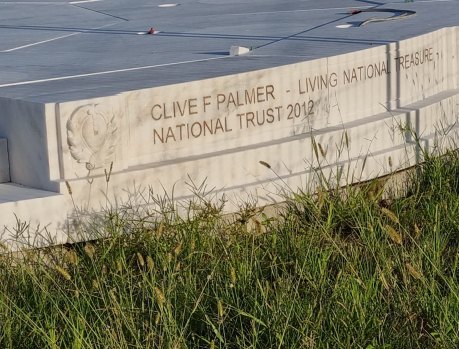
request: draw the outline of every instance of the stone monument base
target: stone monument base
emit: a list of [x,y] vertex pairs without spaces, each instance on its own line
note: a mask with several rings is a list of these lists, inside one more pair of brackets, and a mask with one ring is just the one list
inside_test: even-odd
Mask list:
[[[378,42],[363,49],[324,55],[320,57],[290,56],[275,64],[266,44],[235,55],[189,62],[190,73],[183,80],[177,81],[176,69],[168,64],[152,66],[157,75],[141,78],[151,68],[145,67],[117,71],[118,76],[136,80],[133,87],[123,89],[118,80],[104,81],[113,71],[11,83],[0,100],[0,217],[3,229],[1,241],[12,248],[19,248],[21,244],[36,246],[94,238],[81,233],[77,226],[93,214],[128,206],[154,211],[167,201],[184,211],[197,192],[216,202],[226,201],[225,210],[232,213],[246,202],[260,206],[283,201],[287,195],[299,190],[312,191],[323,182],[336,186],[361,182],[407,169],[422,161],[423,153],[456,148],[459,141],[459,27],[448,27],[392,42]],[[288,41],[302,49],[309,43],[302,34],[276,41],[280,50]],[[182,34],[160,31],[152,34],[157,47],[170,48],[171,40],[161,47],[161,41]],[[76,81],[82,81],[75,90],[60,94],[59,89]],[[421,19],[427,15],[422,4],[413,4]],[[32,87],[42,89],[43,93],[29,94]],[[267,62],[271,62],[269,67],[260,67]],[[224,34],[214,34],[220,40]]]

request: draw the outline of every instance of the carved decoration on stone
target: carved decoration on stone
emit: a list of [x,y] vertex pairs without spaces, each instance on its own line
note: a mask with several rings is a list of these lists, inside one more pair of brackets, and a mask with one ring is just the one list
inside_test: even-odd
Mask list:
[[74,110],[67,123],[67,141],[71,155],[78,163],[84,163],[88,170],[100,168],[113,161],[115,153],[118,136],[118,129],[116,123],[116,115],[101,109],[98,104],[88,104],[79,107]]

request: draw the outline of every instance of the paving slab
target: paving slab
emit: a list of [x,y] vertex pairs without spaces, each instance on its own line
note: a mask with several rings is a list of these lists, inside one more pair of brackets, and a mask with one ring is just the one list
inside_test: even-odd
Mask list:
[[[398,41],[457,24],[459,13],[459,1],[416,1],[409,3],[402,1],[368,1],[346,0],[296,1],[274,0],[220,1],[216,0],[180,1],[176,7],[160,7],[165,1],[147,0],[53,1],[0,1],[0,66],[0,96],[40,102],[53,102],[104,96],[125,91],[209,78],[256,70],[341,54]],[[336,26],[360,21],[375,14],[350,15],[349,11],[368,8],[385,8],[416,10],[416,16],[405,20],[377,23],[365,26],[341,29]],[[248,56],[231,57],[227,54],[233,44],[253,48]],[[160,32],[156,35],[142,35],[152,27]]]

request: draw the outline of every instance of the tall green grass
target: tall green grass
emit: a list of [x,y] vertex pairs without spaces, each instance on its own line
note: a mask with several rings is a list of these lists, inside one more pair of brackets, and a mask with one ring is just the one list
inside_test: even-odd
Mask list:
[[27,252],[19,259],[12,254],[5,254],[0,260],[0,348],[367,348],[459,348],[459,285],[458,278],[459,248],[459,155],[455,151],[441,157],[429,158],[414,171],[406,188],[406,195],[396,198],[384,197],[377,182],[336,190],[319,190],[316,195],[292,194],[279,218],[269,218],[248,207],[232,217],[222,216],[220,208],[207,203],[192,207],[189,216],[167,214],[154,220],[151,215],[137,216],[121,211],[107,212],[102,223],[95,228],[111,237],[90,242]]

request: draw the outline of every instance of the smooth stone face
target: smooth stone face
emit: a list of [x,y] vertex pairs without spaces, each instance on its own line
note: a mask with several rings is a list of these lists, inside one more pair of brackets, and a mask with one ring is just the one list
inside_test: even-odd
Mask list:
[[54,112],[54,106],[24,101],[0,98],[0,111],[2,120],[0,130],[0,136],[8,139],[8,150],[10,173],[10,177],[11,181],[18,184],[46,190],[57,191],[57,185],[51,181],[60,178],[59,153],[59,149],[58,136],[56,132],[56,120]]
[[0,139],[0,183],[10,182],[10,171],[9,166],[8,151],[7,140],[5,139]]
[[[455,48],[447,44],[457,31],[449,28],[399,43],[344,55],[247,73],[175,85],[129,92],[109,98],[59,104],[65,179],[78,178],[113,164],[117,170],[183,160],[191,157],[214,156],[216,162],[221,152],[237,152],[241,149],[263,146],[278,142],[289,141],[297,137],[303,138],[318,130],[334,127],[345,127],[350,123],[365,123],[365,118],[387,112],[436,95],[450,86],[457,86],[457,78],[447,70],[448,62],[457,61]],[[222,181],[221,186],[227,185],[229,178]]]

